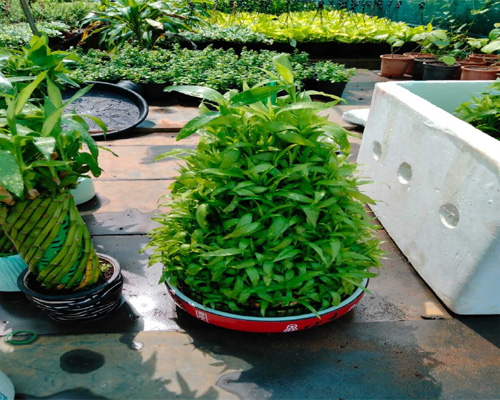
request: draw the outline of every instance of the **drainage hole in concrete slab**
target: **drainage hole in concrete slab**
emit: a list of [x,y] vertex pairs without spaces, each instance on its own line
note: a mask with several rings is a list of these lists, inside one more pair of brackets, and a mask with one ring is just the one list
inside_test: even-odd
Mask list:
[[410,165],[405,162],[400,165],[400,166],[398,170],[398,178],[400,182],[404,184],[408,184],[412,177],[412,169]]
[[375,160],[381,159],[380,158],[382,154],[382,149],[381,145],[378,141],[374,141],[373,146],[373,156]]
[[448,203],[441,206],[439,212],[440,218],[442,223],[448,228],[453,229],[458,225],[460,217],[458,208],[450,203]]

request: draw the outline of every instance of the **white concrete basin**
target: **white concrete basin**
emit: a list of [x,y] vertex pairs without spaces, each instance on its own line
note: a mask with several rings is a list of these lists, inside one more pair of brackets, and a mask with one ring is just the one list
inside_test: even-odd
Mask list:
[[492,81],[433,81],[429,82],[391,82],[377,84],[358,158],[362,175],[375,182],[364,186],[364,192],[380,202],[372,209],[384,227],[420,275],[451,310],[460,314],[499,314],[500,308],[500,142],[450,114],[459,104],[481,94]]

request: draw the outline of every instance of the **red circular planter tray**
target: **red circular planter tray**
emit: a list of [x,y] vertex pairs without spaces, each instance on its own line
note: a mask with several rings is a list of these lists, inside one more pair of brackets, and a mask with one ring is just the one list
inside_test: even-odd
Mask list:
[[[349,297],[342,302],[338,306],[328,308],[319,312],[321,319],[312,313],[294,316],[284,317],[252,317],[224,312],[208,308],[192,300],[183,294],[177,288],[167,284],[168,291],[177,306],[184,310],[192,316],[207,323],[221,327],[234,330],[250,332],[268,333],[291,332],[310,328],[321,325],[336,319],[342,316],[348,312],[360,301],[364,294],[363,290],[359,288]],[[364,279],[362,285],[366,288],[368,283],[368,279]]]

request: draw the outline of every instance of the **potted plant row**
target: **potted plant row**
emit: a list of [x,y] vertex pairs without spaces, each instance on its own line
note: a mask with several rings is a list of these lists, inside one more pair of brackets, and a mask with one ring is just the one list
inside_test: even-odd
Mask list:
[[[0,75],[0,97],[2,118],[0,122],[0,227],[3,239],[10,241],[28,267],[19,277],[18,285],[35,306],[45,311],[49,317],[61,321],[79,321],[93,319],[105,315],[119,306],[121,297],[122,279],[119,264],[109,256],[98,256],[93,246],[89,232],[77,210],[71,192],[76,186],[79,178],[86,177],[89,172],[98,177],[101,171],[97,162],[99,149],[89,133],[88,126],[82,116],[68,112],[71,103],[90,90],[90,86],[80,90],[69,100],[63,101],[60,88],[61,79],[67,80],[61,66],[68,53],[49,51],[46,37],[34,37],[24,50],[27,54],[24,63],[29,64],[34,59],[41,62],[43,66],[35,76],[18,77],[10,80]],[[94,120],[105,129],[100,120]]]
[[190,121],[178,135],[178,141],[198,132],[201,138],[197,149],[187,153],[183,150],[169,152],[159,157],[179,156],[185,163],[171,187],[170,212],[157,218],[161,226],[151,232],[150,246],[156,249],[149,262],[164,264],[161,283],[165,283],[175,302],[193,316],[206,322],[232,329],[259,332],[287,332],[323,324],[344,314],[352,308],[366,291],[367,279],[377,275],[369,269],[381,267],[379,242],[374,235],[375,228],[363,207],[363,202],[373,202],[359,191],[360,182],[355,175],[356,165],[348,161],[349,144],[344,129],[316,113],[337,103],[339,99],[325,104],[311,101],[310,96],[319,92],[298,92],[288,57],[282,54],[274,58],[278,74],[269,73],[270,79],[256,86],[223,94],[204,87],[169,87],[168,91],[178,91],[202,98],[201,115]]

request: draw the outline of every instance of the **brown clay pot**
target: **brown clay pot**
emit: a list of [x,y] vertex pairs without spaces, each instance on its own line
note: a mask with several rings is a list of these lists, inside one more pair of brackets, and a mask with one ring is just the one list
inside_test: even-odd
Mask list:
[[468,59],[473,60],[482,60],[486,62],[488,64],[494,64],[500,62],[500,55],[476,53],[477,54],[471,53],[473,54],[469,54]]
[[412,60],[412,58],[403,55],[395,54],[386,54],[384,55],[380,55],[381,61],[381,71],[380,73],[382,77],[398,78],[403,76],[409,64]]
[[[457,58],[456,63],[460,64],[460,66],[464,66],[468,67],[469,66],[486,66],[487,62],[481,59],[468,59],[466,60],[458,59]],[[461,78],[462,69],[461,68],[457,70],[456,79],[460,80]]]
[[500,66],[462,66],[461,80],[495,80],[500,74]]
[[411,60],[405,72],[407,74],[413,76],[415,63],[414,60],[416,58],[427,58],[432,59],[436,56],[430,53],[412,52],[407,52],[402,54],[404,55],[411,58]]

